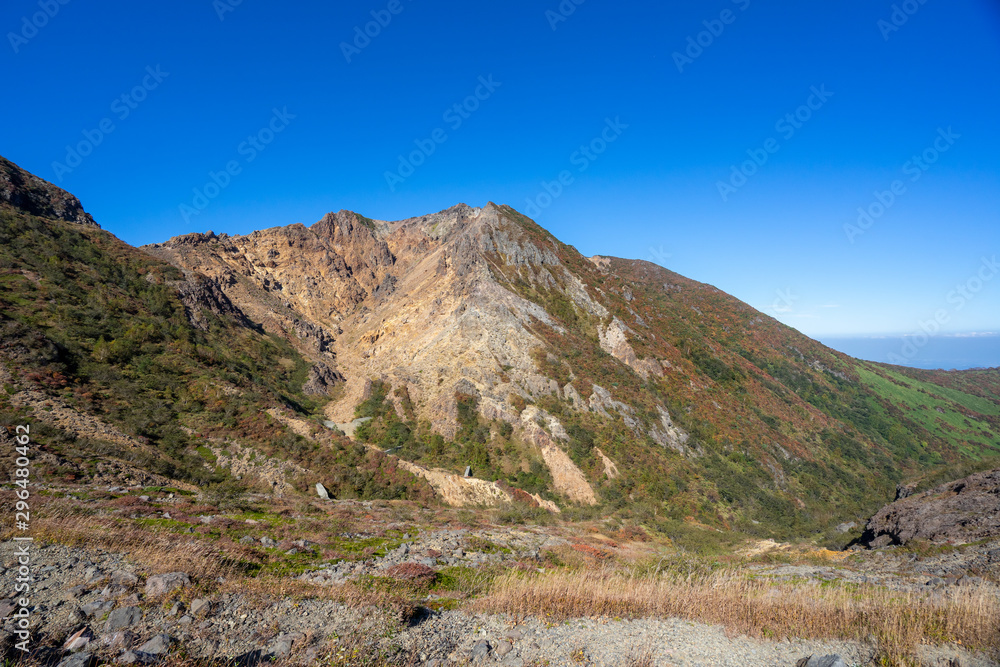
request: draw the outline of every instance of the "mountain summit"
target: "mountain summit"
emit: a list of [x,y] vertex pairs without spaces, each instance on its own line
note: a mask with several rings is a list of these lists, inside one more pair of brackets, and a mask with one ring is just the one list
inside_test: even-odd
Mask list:
[[627,516],[650,526],[704,524],[770,535],[802,534],[865,518],[892,496],[898,483],[932,479],[958,469],[985,467],[1000,448],[1000,372],[929,372],[862,362],[832,350],[718,290],[644,261],[583,255],[507,205],[455,206],[438,213],[396,221],[374,220],[348,210],[327,214],[310,226],[295,224],[241,235],[190,234],[136,250],[97,227],[76,198],[2,160],[0,164],[2,271],[0,366],[9,389],[0,406],[27,412],[53,429],[51,468],[71,477],[93,474],[201,485],[226,481],[282,493],[307,493],[318,481],[338,497],[427,499],[433,494],[452,505],[523,502],[555,511]]
[[[873,493],[888,497],[901,478],[997,450],[997,416],[978,401],[996,402],[980,389],[966,400],[911,376],[910,371],[860,362],[832,350],[719,291],[647,262],[604,257],[585,257],[512,208],[489,203],[479,209],[462,204],[434,214],[387,223],[347,211],[329,214],[310,227],[299,224],[237,236],[193,234],[143,248],[147,253],[214,281],[236,307],[267,331],[285,339],[332,377],[324,416],[340,425],[370,416],[355,436],[422,465],[461,471],[471,464],[474,473],[544,494],[556,501],[585,504],[637,502],[676,517],[700,516],[709,521],[752,525],[751,520],[816,525],[864,511]],[[944,414],[975,416],[971,426],[914,415],[912,400],[928,389],[941,401]]]

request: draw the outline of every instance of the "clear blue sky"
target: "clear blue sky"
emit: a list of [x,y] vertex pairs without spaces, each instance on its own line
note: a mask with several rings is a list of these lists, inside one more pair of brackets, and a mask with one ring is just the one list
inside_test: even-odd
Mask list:
[[[910,333],[943,309],[947,332],[1000,331],[1000,278],[981,262],[1000,253],[1000,9],[989,0],[909,0],[905,23],[888,0],[846,0],[836,3],[748,0],[700,2],[563,2],[564,17],[557,0],[453,2],[421,0],[274,3],[261,0],[183,0],[176,2],[9,0],[0,8],[0,63],[6,76],[0,154],[77,194],[102,226],[135,245],[194,231],[239,232],[315,219],[345,207],[379,219],[397,219],[439,210],[461,201],[477,206],[491,200],[526,211],[560,238],[585,253],[650,259],[692,278],[713,284],[811,335]],[[900,195],[864,229],[844,231],[896,181]],[[719,183],[752,155],[768,158],[744,183],[720,195]],[[204,201],[194,195],[231,162],[236,175]],[[66,149],[98,138],[102,121],[114,128],[78,164]],[[532,212],[528,204],[565,171],[561,194]],[[427,152],[411,175],[398,158],[418,150],[418,140]],[[367,27],[376,36],[345,50],[368,21],[385,22]],[[924,171],[911,157],[946,148]],[[804,120],[777,123],[797,111]],[[595,140],[590,156],[576,151]]]

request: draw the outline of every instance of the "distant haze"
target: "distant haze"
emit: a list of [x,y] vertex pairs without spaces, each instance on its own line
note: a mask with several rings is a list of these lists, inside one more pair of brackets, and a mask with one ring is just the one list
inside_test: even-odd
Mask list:
[[924,339],[916,335],[841,338],[837,337],[820,337],[821,342],[837,350],[858,358],[872,361],[902,365],[925,369],[963,370],[973,368],[987,368],[1000,367],[1000,333],[937,336]]

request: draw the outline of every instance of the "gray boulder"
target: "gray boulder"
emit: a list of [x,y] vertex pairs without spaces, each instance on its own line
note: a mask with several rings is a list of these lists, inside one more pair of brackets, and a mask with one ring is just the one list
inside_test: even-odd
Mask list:
[[207,614],[211,609],[211,602],[205,599],[198,598],[192,601],[190,608],[190,613],[193,615],[197,615],[204,610]]
[[110,584],[121,587],[128,587],[135,586],[138,582],[138,578],[135,574],[125,571],[115,571],[110,576]]
[[321,483],[316,483],[316,489],[317,495],[322,499],[326,500],[330,500],[330,495],[328,491],[325,486]]
[[163,595],[170,592],[175,589],[187,586],[191,584],[190,577],[185,573],[177,572],[152,576],[147,580],[145,590],[146,596],[156,596]]
[[122,629],[130,627],[140,622],[142,618],[142,613],[140,609],[136,607],[124,607],[111,611],[105,625],[105,632],[110,633]]
[[890,545],[904,545],[912,540],[947,541],[966,543],[1000,536],[1000,469],[975,474],[924,492],[904,496],[898,493],[899,499],[878,511],[868,523],[859,542],[874,549]]
[[89,653],[76,653],[65,658],[58,663],[57,667],[92,667],[97,664],[96,657]]
[[797,662],[797,667],[848,667],[847,664],[840,655],[827,655],[823,656],[812,656],[802,659]]
[[165,655],[169,652],[172,641],[171,637],[165,633],[161,633],[154,636],[137,649],[136,653],[157,656]]
[[305,636],[300,633],[283,634],[277,637],[269,648],[267,653],[274,658],[285,658],[290,654],[294,643]]

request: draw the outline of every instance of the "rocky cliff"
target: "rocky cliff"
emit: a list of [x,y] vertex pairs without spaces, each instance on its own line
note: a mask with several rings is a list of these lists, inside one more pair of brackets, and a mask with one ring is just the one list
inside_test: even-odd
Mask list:
[[41,217],[58,219],[90,226],[98,226],[90,214],[85,212],[79,200],[73,195],[44,180],[25,171],[12,162],[0,156],[0,201],[31,214]]
[[926,491],[901,498],[883,508],[871,518],[860,541],[869,547],[876,548],[893,545],[904,545],[914,540],[921,540],[962,544],[1000,536],[1000,469],[972,474],[967,477]]

